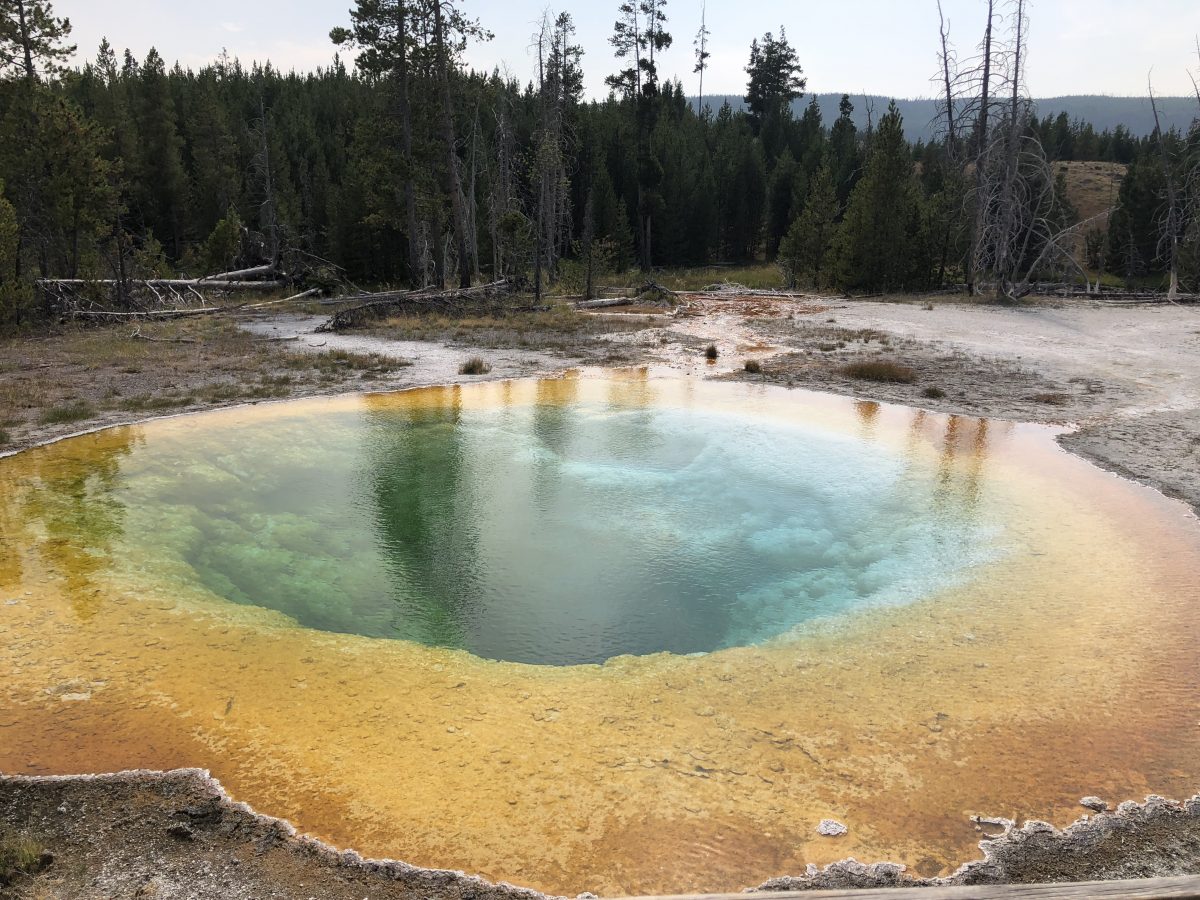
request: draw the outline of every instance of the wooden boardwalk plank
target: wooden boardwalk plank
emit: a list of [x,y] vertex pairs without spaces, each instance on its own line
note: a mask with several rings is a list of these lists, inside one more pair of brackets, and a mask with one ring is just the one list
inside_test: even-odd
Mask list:
[[854,890],[688,895],[664,897],[620,898],[620,900],[897,900],[911,892],[913,900],[1082,900],[1086,898],[1142,900],[1200,900],[1200,875],[1179,877],[1115,881],[1026,885],[991,885],[899,888],[895,887]]

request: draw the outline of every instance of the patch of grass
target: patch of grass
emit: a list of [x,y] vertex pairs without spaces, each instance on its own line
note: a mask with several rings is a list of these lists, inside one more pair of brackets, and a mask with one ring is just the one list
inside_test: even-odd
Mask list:
[[925,388],[922,392],[922,396],[929,399],[942,399],[946,397],[946,392],[942,389],[935,386]]
[[709,344],[704,351],[706,359],[710,361],[714,361],[718,359],[719,355],[719,351],[715,344]]
[[848,377],[860,380],[882,383],[910,384],[916,382],[917,372],[912,368],[893,361],[880,360],[853,362],[841,368],[841,372]]
[[760,360],[746,360],[744,364],[744,370],[750,374],[761,374],[763,370]]
[[11,443],[11,434],[6,430],[0,427],[0,447],[3,447]]
[[654,321],[644,318],[581,312],[568,305],[561,304],[540,312],[503,311],[458,317],[436,314],[399,316],[365,327],[366,332],[397,340],[444,341],[480,348],[573,352],[585,347],[602,347],[610,336],[654,327]]
[[94,416],[96,412],[95,408],[88,402],[81,400],[77,400],[72,402],[49,407],[42,412],[39,418],[40,424],[49,425],[66,424],[85,420]]
[[0,886],[11,884],[20,877],[36,874],[49,864],[50,858],[42,846],[27,837],[16,835],[0,835]]
[[[760,263],[746,266],[714,266],[656,271],[649,278],[655,282],[673,291],[698,291],[715,284],[727,283],[740,285],[750,289],[781,289],[786,286],[779,266],[768,263]],[[646,273],[635,269],[627,272],[602,277],[604,287],[639,287],[647,281]]]
[[460,374],[467,375],[480,375],[485,374],[491,371],[491,366],[481,357],[477,356],[473,356],[463,363],[459,370]]
[[120,409],[132,412],[150,412],[167,410],[189,405],[195,402],[194,397],[189,396],[183,397],[172,394],[158,395],[147,394],[123,398],[118,405]]
[[411,366],[412,362],[408,360],[395,358],[377,353],[361,353],[342,350],[332,350],[318,353],[308,353],[298,352],[287,354],[282,360],[282,364],[293,370],[315,370],[324,375],[352,372],[384,374],[394,369]]

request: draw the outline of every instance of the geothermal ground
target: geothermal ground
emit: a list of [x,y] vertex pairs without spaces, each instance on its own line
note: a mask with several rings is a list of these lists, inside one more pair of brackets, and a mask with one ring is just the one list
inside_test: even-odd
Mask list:
[[[1076,425],[1062,445],[1102,466],[1200,508],[1200,307],[1165,304],[1130,307],[1044,300],[1008,307],[942,299],[907,298],[903,302],[741,297],[691,295],[669,312],[558,313],[493,320],[396,319],[344,334],[316,333],[320,315],[277,315],[144,326],[134,338],[129,327],[83,330],[0,346],[0,452],[12,451],[90,428],[246,402],[544,374],[578,366],[664,366],[695,377],[758,380],[971,416]],[[9,884],[0,864],[0,897],[536,897],[457,875],[363,861],[294,836],[286,825],[228,802],[217,785],[195,772],[103,778],[0,778],[0,863],[21,856]],[[984,843],[985,860],[960,869],[953,883],[1025,882],[1170,875],[1200,872],[1200,801],[1176,804],[1156,800],[1082,821],[1064,833],[1036,824]],[[894,867],[843,867],[769,885],[790,889],[891,884],[901,877]],[[899,381],[864,380],[854,363],[882,362],[901,372]],[[479,355],[491,366],[483,377],[458,374],[467,357]],[[17,834],[37,835],[33,846],[10,848]],[[715,363],[703,352],[711,344],[718,348]]]

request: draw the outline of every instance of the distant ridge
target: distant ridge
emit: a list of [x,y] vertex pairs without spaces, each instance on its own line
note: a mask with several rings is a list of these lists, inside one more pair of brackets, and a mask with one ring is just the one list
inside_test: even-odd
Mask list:
[[[1124,125],[1135,137],[1151,134],[1154,126],[1153,114],[1147,97],[1114,97],[1098,95],[1082,95],[1044,98],[1036,100],[1039,116],[1054,115],[1065,112],[1071,120],[1080,119],[1093,125],[1098,133]],[[905,121],[905,131],[909,140],[928,139],[933,135],[933,125],[937,112],[937,100],[928,98],[896,100]],[[1184,132],[1200,114],[1200,107],[1194,97],[1162,97],[1158,99],[1160,115],[1166,127],[1175,127]],[[856,125],[861,128],[866,126],[868,101],[873,102],[876,122],[885,113],[891,98],[878,95],[851,94],[850,98],[855,107],[854,117]],[[841,94],[816,94],[826,126],[837,118]],[[741,96],[719,96],[705,97],[705,103],[717,110],[727,100],[735,110],[744,106]],[[794,103],[796,115],[800,115],[809,102],[810,95]]]

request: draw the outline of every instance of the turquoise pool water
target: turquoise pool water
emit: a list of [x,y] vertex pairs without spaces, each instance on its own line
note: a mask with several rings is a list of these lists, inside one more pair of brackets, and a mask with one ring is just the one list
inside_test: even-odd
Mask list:
[[[229,425],[151,429],[123,448],[103,482],[94,481],[86,529],[109,528],[107,557],[198,584],[224,600],[275,609],[312,628],[462,648],[483,658],[552,665],[598,663],[622,654],[705,652],[772,639],[819,617],[927,596],[996,552],[995,529],[975,507],[939,502],[939,471],[863,434],[696,403],[630,403],[544,390],[518,402],[463,404],[459,392],[443,390],[417,403],[377,400],[232,420]],[[119,528],[96,522],[97,510],[116,510]]]

